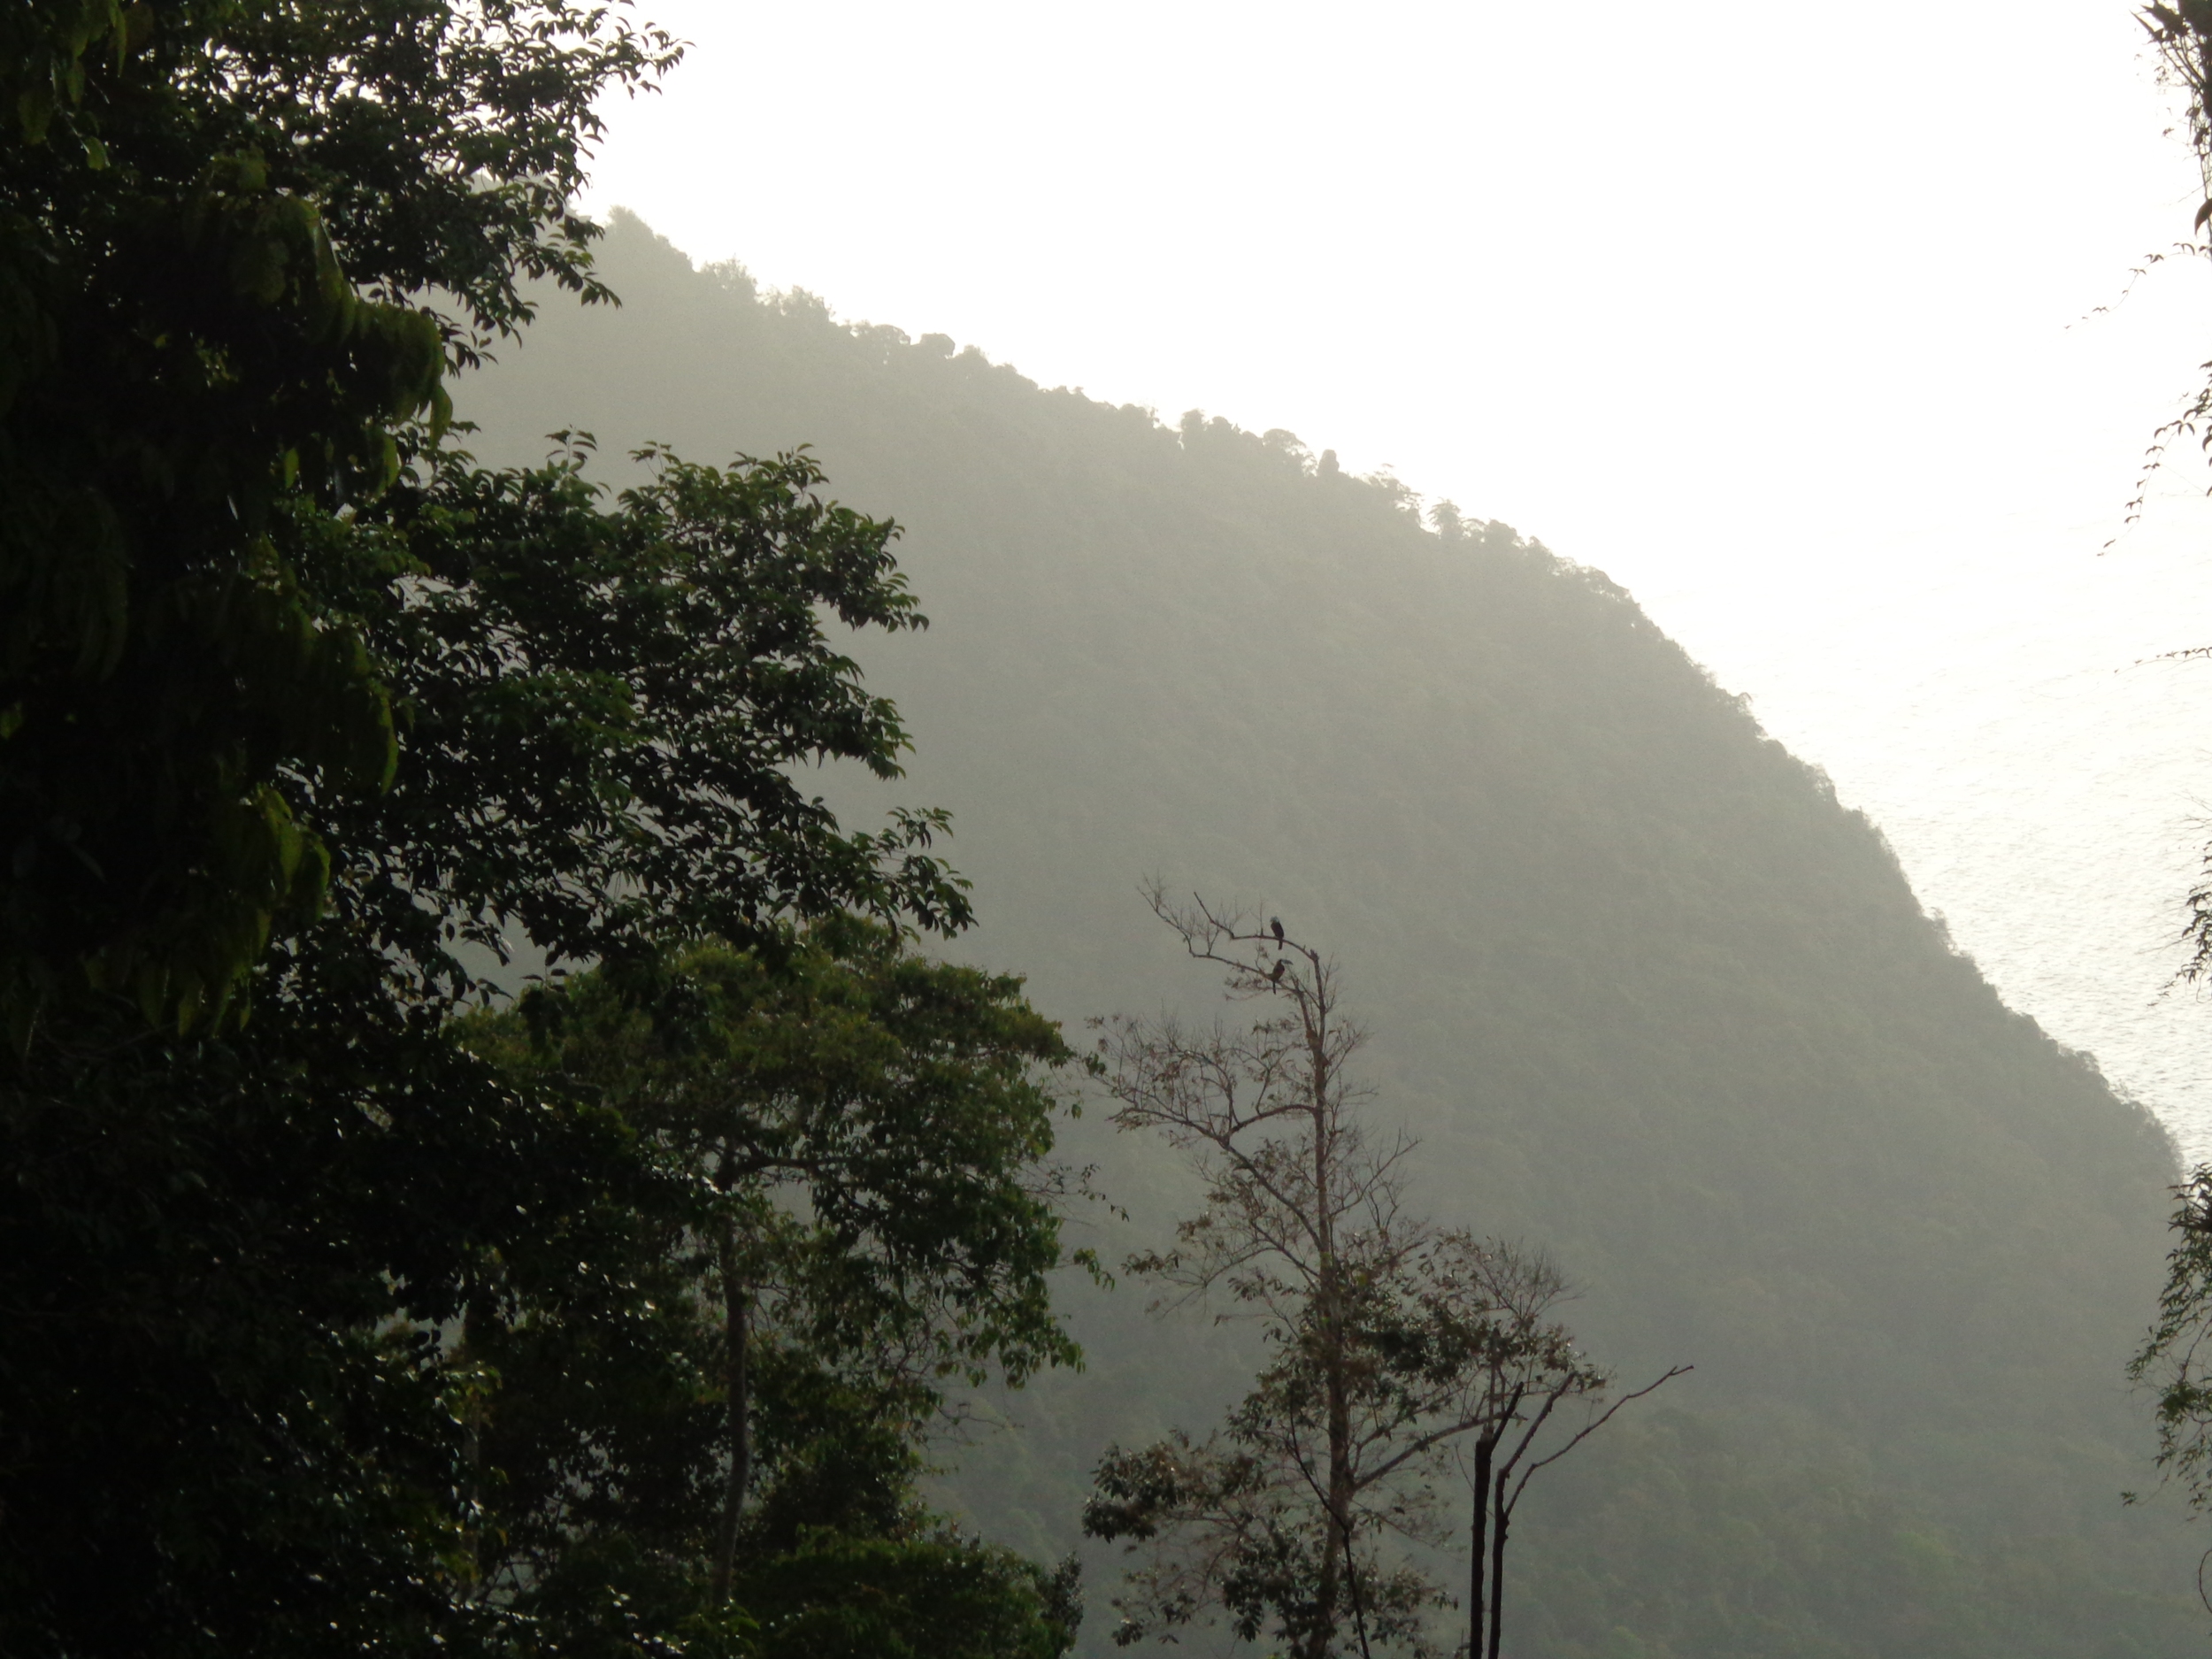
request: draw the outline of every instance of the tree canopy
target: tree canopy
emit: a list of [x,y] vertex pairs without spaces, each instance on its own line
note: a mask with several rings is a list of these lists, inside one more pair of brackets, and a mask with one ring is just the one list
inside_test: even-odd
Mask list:
[[1012,1382],[1079,1357],[1049,1307],[1048,1275],[1063,1263],[1057,1206],[1072,1176],[1049,1161],[1059,1105],[1045,1079],[1071,1057],[1055,1028],[1025,1005],[1016,979],[915,957],[881,926],[842,918],[818,927],[779,958],[706,946],[639,976],[610,969],[532,992],[518,1011],[469,1020],[463,1040],[541,1092],[618,1111],[657,1178],[633,1217],[620,1263],[595,1263],[605,1281],[639,1288],[584,1320],[491,1306],[472,1309],[456,1363],[488,1367],[503,1381],[486,1407],[483,1456],[507,1474],[480,1565],[486,1580],[527,1611],[565,1605],[572,1579],[598,1584],[618,1544],[632,1586],[680,1610],[737,1607],[763,1617],[772,1652],[808,1560],[872,1540],[854,1559],[903,1573],[885,1550],[992,1584],[1013,1568],[947,1531],[915,1499],[923,1449],[947,1426],[953,1388],[995,1375]]
[[[695,988],[707,1010],[828,972],[790,931],[799,917],[847,917],[847,954],[884,978],[843,981],[856,1048],[838,1048],[818,1017],[784,1025],[783,1070],[722,1076],[705,1094],[775,1143],[830,1234],[879,1238],[883,1251],[798,1252],[838,1290],[808,1333],[826,1351],[910,1310],[926,1260],[955,1274],[944,1321],[902,1333],[942,1333],[951,1358],[1020,1373],[1071,1356],[1048,1315],[1039,1275],[1058,1260],[1048,1194],[1002,1187],[1050,1141],[1021,1068],[1061,1052],[1006,982],[902,965],[887,927],[964,919],[960,885],[922,846],[937,821],[911,816],[879,836],[847,833],[793,782],[795,762],[841,753],[889,769],[903,734],[825,641],[823,611],[902,625],[911,610],[883,551],[891,531],[819,503],[804,459],[706,470],[664,457],[661,478],[604,511],[572,453],[530,472],[486,473],[450,449],[429,454],[347,521],[294,502],[280,524],[306,570],[325,569],[319,535],[345,540],[361,636],[399,714],[394,782],[379,795],[301,789],[300,819],[336,850],[321,918],[275,941],[251,978],[252,1019],[205,1031],[150,1030],[136,1002],[96,990],[51,998],[0,1090],[13,1181],[0,1211],[9,1303],[50,1337],[0,1358],[10,1450],[0,1499],[19,1638],[98,1651],[86,1621],[126,1650],[193,1652],[194,1630],[235,1647],[295,1628],[345,1646],[448,1630],[457,1606],[505,1615],[478,1586],[475,1405],[500,1395],[489,1313],[520,1330],[643,1321],[627,1340],[665,1375],[652,1288],[672,1271],[640,1240],[695,1217],[665,1193],[701,1171],[666,1166],[681,1091],[657,1096],[649,1065],[625,1089],[577,1090],[562,1071],[499,1065],[455,1040],[480,980],[462,952],[520,944],[610,964],[602,1004],[623,1008]],[[718,928],[766,956],[680,959],[667,954]],[[962,1045],[1001,1045],[960,1094]],[[964,1241],[1002,1263],[959,1278]],[[895,1165],[874,1137],[907,1125]]]
[[677,58],[675,43],[617,8],[559,0],[268,4],[249,0],[26,0],[0,26],[0,89],[10,129],[0,156],[0,838],[16,871],[0,914],[0,1001],[19,1044],[46,996],[85,974],[186,1024],[226,1002],[275,926],[311,917],[322,895],[327,844],[300,819],[304,789],[377,791],[394,765],[390,698],[358,628],[299,567],[278,521],[300,504],[343,513],[395,481],[404,422],[448,419],[443,375],[528,319],[532,278],[604,299],[588,253],[595,228],[571,210],[606,93],[646,87]]
[[[1067,1055],[1011,979],[924,961],[912,944],[969,922],[966,887],[933,850],[943,815],[896,808],[880,830],[848,829],[806,780],[834,762],[895,779],[908,733],[832,634],[924,626],[891,552],[896,527],[836,504],[804,451],[709,467],[652,449],[618,495],[588,477],[589,438],[561,434],[542,462],[495,470],[460,449],[444,380],[530,320],[535,280],[603,300],[573,197],[605,94],[648,88],[678,49],[616,6],[543,3],[31,4],[0,20],[0,1308],[27,1340],[0,1344],[0,1649],[36,1658],[398,1653],[726,1655],[836,1651],[823,1561],[865,1562],[888,1600],[868,1627],[890,1651],[962,1652],[947,1605],[989,1609],[995,1654],[1059,1652],[1076,1617],[1073,1587],[930,1517],[914,1489],[947,1375],[1023,1376],[1076,1356],[1044,1294],[1060,1256],[1048,1071]],[[734,1394],[728,1290],[760,1308],[758,1364]],[[519,956],[550,973],[520,1017],[484,1011]],[[750,1506],[734,1460],[757,1418],[765,1488]]]

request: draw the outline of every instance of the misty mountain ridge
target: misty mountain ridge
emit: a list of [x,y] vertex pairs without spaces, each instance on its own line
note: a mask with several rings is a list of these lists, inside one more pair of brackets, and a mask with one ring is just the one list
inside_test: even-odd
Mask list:
[[[2149,1436],[2119,1374],[2156,1292],[2173,1151],[2154,1119],[1997,997],[1916,899],[1878,832],[1659,632],[1617,585],[1504,526],[1434,509],[1391,478],[1351,478],[1291,437],[1046,390],[945,337],[841,323],[809,295],[764,295],[737,266],[697,269],[632,217],[618,215],[600,258],[621,310],[547,301],[526,342],[457,392],[488,459],[534,459],[553,428],[590,428],[609,457],[652,439],[702,461],[812,445],[841,500],[905,526],[901,557],[933,627],[856,646],[872,688],[896,701],[917,741],[909,777],[888,788],[831,780],[856,818],[891,801],[950,808],[982,924],[957,952],[1027,973],[1037,1005],[1063,1020],[1170,1005],[1210,1016],[1215,990],[1134,897],[1143,876],[1279,911],[1340,958],[1382,1123],[1406,1122],[1425,1141],[1415,1202],[1444,1221],[1544,1244],[1587,1289],[1571,1316],[1591,1351],[1632,1379],[1681,1361],[1697,1367],[1532,1495],[1509,1582],[1508,1648],[1539,1656],[2178,1655],[2202,1640],[2187,1540],[2170,1510],[2122,1512],[2117,1490],[2143,1483]],[[1032,1387],[1015,1407],[1028,1427],[966,1450],[953,1491],[984,1530],[1041,1555],[1069,1548],[1088,1470],[1109,1442],[1207,1425],[1239,1379],[1240,1338],[1195,1317],[1155,1325],[1135,1285],[1105,1296],[1071,1283],[1067,1302],[1092,1363]],[[1159,1148],[1115,1139],[1093,1113],[1068,1138],[1133,1216],[1126,1230],[1087,1218],[1109,1256],[1158,1240],[1185,1188]],[[1087,1556],[1096,1644],[1114,1569],[1103,1551]]]

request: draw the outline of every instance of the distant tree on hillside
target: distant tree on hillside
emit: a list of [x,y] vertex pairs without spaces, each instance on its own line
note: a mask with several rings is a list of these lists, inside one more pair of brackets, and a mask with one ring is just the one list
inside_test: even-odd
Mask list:
[[1481,1652],[1484,1568],[1489,1572],[1489,1649],[1494,1655],[1505,1529],[1529,1476],[1601,1425],[1610,1409],[1587,1418],[1555,1450],[1535,1449],[1562,1407],[1601,1397],[1610,1384],[1548,1316],[1563,1286],[1540,1259],[1436,1226],[1406,1210],[1404,1169],[1413,1141],[1373,1134],[1358,1110],[1368,1093],[1348,1069],[1365,1035],[1340,1012],[1334,966],[1275,924],[1171,902],[1156,884],[1147,897],[1194,957],[1225,969],[1229,998],[1278,1006],[1246,1030],[1188,1031],[1174,1021],[1108,1020],[1101,1041],[1119,1128],[1157,1130],[1189,1158],[1207,1182],[1204,1209],[1179,1225],[1174,1248],[1132,1258],[1128,1267],[1192,1298],[1217,1289],[1260,1321],[1275,1356],[1219,1431],[1200,1440],[1180,1432],[1148,1448],[1110,1448],[1098,1468],[1084,1528],[1146,1554],[1127,1580],[1117,1642],[1174,1639],[1177,1629],[1220,1611],[1240,1640],[1275,1639],[1302,1659],[1390,1647],[1423,1654],[1446,1594],[1390,1540],[1442,1545],[1452,1530],[1435,1486],[1456,1442],[1471,1438],[1476,1483],[1468,1652]]

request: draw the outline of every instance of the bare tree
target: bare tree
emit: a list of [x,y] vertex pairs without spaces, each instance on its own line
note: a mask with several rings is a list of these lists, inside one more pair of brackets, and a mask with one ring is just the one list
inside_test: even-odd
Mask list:
[[1502,1471],[1506,1499],[1481,1511],[1507,1517],[1531,1473],[1552,1458],[1536,1441],[1563,1404],[1594,1395],[1605,1383],[1545,1315],[1562,1289],[1555,1271],[1509,1248],[1438,1228],[1406,1210],[1403,1175],[1414,1143],[1402,1133],[1372,1134],[1358,1113],[1368,1094],[1348,1071],[1366,1033],[1341,1014],[1334,965],[1274,920],[1172,902],[1156,883],[1145,897],[1194,957],[1223,969],[1227,998],[1263,1008],[1248,1026],[1190,1029],[1174,1019],[1095,1021],[1118,1128],[1157,1131],[1190,1160],[1206,1183],[1200,1212],[1179,1224],[1172,1248],[1132,1258],[1129,1268],[1171,1286],[1170,1305],[1216,1292],[1262,1323],[1275,1356],[1220,1430],[1202,1441],[1180,1432],[1141,1450],[1110,1449],[1100,1466],[1085,1529],[1150,1552],[1128,1578],[1118,1642],[1162,1637],[1219,1609],[1242,1640],[1271,1633],[1302,1659],[1390,1646],[1427,1654],[1429,1622],[1448,1598],[1412,1563],[1385,1550],[1391,1537],[1441,1545],[1448,1534],[1433,1486],[1455,1441],[1474,1435],[1486,1492]]
[[1468,1483],[1471,1502],[1467,1638],[1461,1652],[1470,1659],[1497,1659],[1501,1648],[1505,1549],[1513,1516],[1533,1476],[1580,1446],[1621,1409],[1693,1368],[1678,1365],[1638,1390],[1615,1395],[1612,1376],[1583,1356],[1566,1325],[1551,1316],[1572,1292],[1563,1275],[1543,1253],[1458,1240],[1440,1261],[1442,1281],[1430,1293],[1440,1304],[1486,1309],[1484,1340],[1468,1344],[1456,1417],[1469,1425],[1452,1449]]

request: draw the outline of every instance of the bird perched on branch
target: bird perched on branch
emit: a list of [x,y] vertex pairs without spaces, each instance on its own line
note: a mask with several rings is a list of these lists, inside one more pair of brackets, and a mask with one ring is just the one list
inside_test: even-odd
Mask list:
[[1286,971],[1286,961],[1278,958],[1268,978],[1271,985],[1279,985]]
[[1270,925],[1274,939],[1279,945],[1285,941],[1285,927],[1279,917],[1271,917]]

